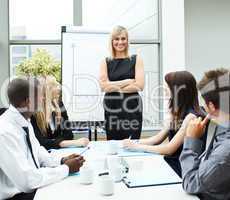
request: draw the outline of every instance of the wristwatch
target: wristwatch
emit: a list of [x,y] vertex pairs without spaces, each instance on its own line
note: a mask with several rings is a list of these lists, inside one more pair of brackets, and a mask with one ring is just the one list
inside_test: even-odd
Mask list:
[[62,157],[61,160],[61,164],[64,164],[67,159],[66,157]]

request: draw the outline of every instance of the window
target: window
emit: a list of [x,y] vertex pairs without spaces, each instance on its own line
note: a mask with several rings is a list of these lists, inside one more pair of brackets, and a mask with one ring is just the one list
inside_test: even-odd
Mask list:
[[83,0],[83,25],[98,27],[107,27],[111,28],[116,25],[120,25],[124,26],[128,29],[131,43],[130,52],[132,54],[140,53],[144,61],[145,73],[145,90],[141,93],[143,101],[143,128],[147,130],[152,128],[160,123],[161,117],[160,108],[162,104],[160,97],[159,99],[160,93],[159,85],[161,84],[161,72],[160,68],[161,46],[159,26],[160,22],[159,13],[159,0],[113,0],[99,0],[95,1],[91,0]]
[[141,56],[144,62],[145,78],[145,87],[142,93],[141,94],[143,102],[143,125],[144,129],[151,129],[157,125],[159,125],[160,118],[159,114],[160,110],[159,86],[160,80],[159,73],[160,75],[159,68],[159,57],[158,44],[132,44],[130,47],[130,53],[139,53]]
[[61,38],[61,29],[60,27],[64,25],[73,24],[73,0],[38,0],[9,0],[10,26],[10,40],[55,40]]
[[16,66],[26,59],[27,59],[33,56],[34,53],[39,49],[45,49],[49,55],[50,55],[57,61],[61,63],[61,45],[11,45],[10,51],[11,59],[10,61],[11,69],[10,73],[12,77],[13,76],[16,75]]
[[15,67],[19,64],[24,60],[30,58],[37,49],[44,49],[56,59],[56,60],[61,61],[61,26],[66,25],[73,25],[73,0],[61,0],[57,1],[53,0],[19,0],[9,0],[10,28],[10,76],[14,76],[16,71]]
[[[130,49],[131,54],[140,52],[145,64],[145,90],[141,93],[144,103],[144,129],[151,129],[161,121],[161,113],[159,113],[162,103],[159,98],[160,90],[158,86],[161,84],[162,75],[161,68],[161,40],[159,4],[160,0],[82,0],[82,25],[87,26],[101,28],[107,27],[111,28],[115,25],[123,25],[129,30],[131,44]],[[11,76],[15,75],[15,67],[25,59],[30,58],[38,48],[46,49],[56,60],[61,61],[61,26],[66,25],[73,25],[75,14],[76,16],[76,2],[79,0],[19,0],[9,0],[10,34],[10,68]]]
[[95,0],[97,1],[89,0],[83,0],[83,25],[89,26],[100,27],[112,27],[115,25],[123,25],[128,29],[132,39],[144,39],[153,40],[159,38],[158,31],[158,14],[159,16],[158,7],[158,0],[108,0]]

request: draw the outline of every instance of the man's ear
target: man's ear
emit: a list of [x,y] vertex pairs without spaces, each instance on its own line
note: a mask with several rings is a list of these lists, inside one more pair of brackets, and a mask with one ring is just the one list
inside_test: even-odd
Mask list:
[[27,109],[27,112],[30,108],[30,102],[29,98],[26,98],[24,102],[24,106],[23,107]]
[[29,107],[30,103],[29,98],[25,99],[23,102],[22,101],[18,107],[20,110],[20,112],[28,112]]
[[29,103],[29,98],[26,98],[20,105],[20,107],[24,107],[22,108],[28,107]]
[[30,106],[30,102],[29,98],[26,98],[25,103],[25,104],[28,108],[29,104]]

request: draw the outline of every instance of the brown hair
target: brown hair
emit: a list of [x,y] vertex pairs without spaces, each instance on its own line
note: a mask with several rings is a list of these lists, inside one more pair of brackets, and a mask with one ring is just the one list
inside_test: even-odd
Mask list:
[[169,108],[171,112],[173,118],[173,122],[175,122],[177,127],[179,121],[183,120],[189,109],[194,109],[195,113],[201,114],[201,111],[199,105],[198,97],[198,93],[196,85],[196,81],[194,77],[190,72],[186,71],[175,71],[177,72],[172,72],[165,75],[165,80],[167,83],[169,87],[171,94],[171,96],[169,102]]
[[[115,50],[113,46],[113,40],[119,35],[123,32],[124,32],[127,38],[127,40],[129,41],[128,32],[126,28],[122,26],[115,26],[112,31],[110,35],[109,47],[112,59],[113,58],[115,58],[116,54]],[[129,51],[128,53],[129,46],[129,42],[128,43],[128,47],[126,48],[125,53],[126,57],[129,57]]]
[[227,102],[226,99],[222,99],[225,101],[221,101],[221,92],[225,92],[230,91],[230,77],[229,70],[222,68],[218,68],[220,69],[212,70],[211,70],[205,73],[201,81],[199,82],[198,87],[198,88],[201,92],[201,94],[207,105],[210,101],[211,102],[214,104],[215,108],[220,109],[226,112],[227,107],[223,106],[220,106],[220,102],[223,105],[226,103],[229,109],[229,96],[230,94],[226,95],[228,96]]

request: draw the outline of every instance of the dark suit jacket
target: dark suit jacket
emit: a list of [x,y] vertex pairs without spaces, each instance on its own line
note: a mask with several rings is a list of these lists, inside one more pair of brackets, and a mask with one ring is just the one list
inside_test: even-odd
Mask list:
[[[40,130],[37,124],[36,120],[34,116],[31,117],[31,123],[34,129],[34,133],[40,144],[40,145],[44,146],[47,150],[50,149],[55,149],[60,148],[60,142],[62,142],[64,140],[69,140],[73,139],[73,135],[72,130],[70,126],[70,122],[68,121],[68,117],[67,112],[64,106],[62,100],[61,102],[60,100],[59,105],[62,110],[61,116],[62,116],[61,124],[57,127],[56,128],[54,132],[53,133],[50,127],[48,127],[47,132],[46,134],[42,134],[42,130]],[[48,136],[43,136],[46,135]]]
[[7,109],[8,108],[0,108],[0,115],[2,115]]

